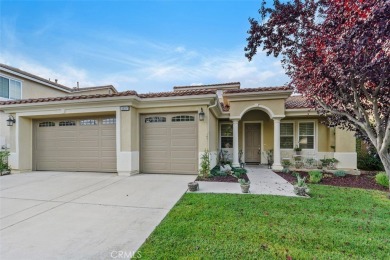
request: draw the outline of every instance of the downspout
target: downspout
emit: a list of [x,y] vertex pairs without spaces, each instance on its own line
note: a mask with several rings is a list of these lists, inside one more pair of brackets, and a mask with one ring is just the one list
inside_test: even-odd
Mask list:
[[[210,108],[216,107],[219,103],[219,97],[217,97],[217,99],[214,105],[208,106],[208,129],[209,127],[208,132],[208,136],[207,134],[208,140],[208,151],[210,148],[210,115],[211,111],[210,113]],[[218,154],[217,155],[218,157]]]

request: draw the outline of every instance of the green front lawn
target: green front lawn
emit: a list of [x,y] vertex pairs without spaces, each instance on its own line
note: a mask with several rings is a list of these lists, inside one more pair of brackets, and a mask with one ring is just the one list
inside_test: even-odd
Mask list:
[[384,192],[316,185],[311,185],[312,199],[275,196],[220,194],[185,194],[139,250],[143,259],[175,259],[179,258],[232,259],[260,258],[265,259],[329,259],[390,259],[390,201]]

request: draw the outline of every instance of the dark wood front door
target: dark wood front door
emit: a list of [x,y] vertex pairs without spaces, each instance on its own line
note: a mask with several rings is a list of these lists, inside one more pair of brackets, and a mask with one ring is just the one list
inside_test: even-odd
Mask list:
[[246,123],[245,126],[245,162],[260,162],[261,150],[261,127],[260,123]]

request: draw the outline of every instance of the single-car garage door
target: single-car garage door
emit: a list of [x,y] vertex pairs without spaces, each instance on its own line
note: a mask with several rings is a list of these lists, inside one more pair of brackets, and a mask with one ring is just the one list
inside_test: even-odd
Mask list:
[[190,174],[196,174],[198,170],[198,136],[197,131],[198,127],[197,118],[197,114],[188,114],[161,114],[145,115],[141,116],[141,170],[145,173],[167,173]]
[[105,117],[100,117],[61,119],[50,119],[36,120],[34,123],[35,134],[34,152],[35,170],[41,170],[66,171],[79,171],[116,172],[116,120],[115,116],[107,116]]

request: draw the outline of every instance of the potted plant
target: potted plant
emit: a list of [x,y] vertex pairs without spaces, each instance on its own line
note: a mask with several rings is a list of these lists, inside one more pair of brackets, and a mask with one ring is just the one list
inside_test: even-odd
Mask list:
[[339,161],[337,159],[333,158],[329,159],[328,158],[328,163],[327,168],[330,170],[334,170],[336,169],[336,165]]
[[298,169],[302,168],[304,164],[303,163],[301,157],[297,157],[293,158],[295,159],[295,168]]
[[329,159],[326,159],[324,156],[324,159],[320,159],[322,167],[327,167],[329,163]]
[[317,169],[323,169],[323,164],[321,163],[317,163]]
[[297,155],[301,155],[302,148],[300,148],[297,144],[294,149],[294,150],[296,154]]
[[306,181],[306,177],[302,178],[301,178],[299,174],[297,174],[297,182],[294,186],[294,193],[299,196],[306,196],[309,192],[310,191],[308,187],[307,186]]
[[242,193],[248,193],[249,191],[250,185],[250,181],[246,181],[245,179],[239,179],[239,181]]
[[290,169],[289,171],[289,167],[293,164],[289,161],[291,160],[286,159],[283,159],[282,162],[283,169],[282,172],[285,173],[289,173]]

